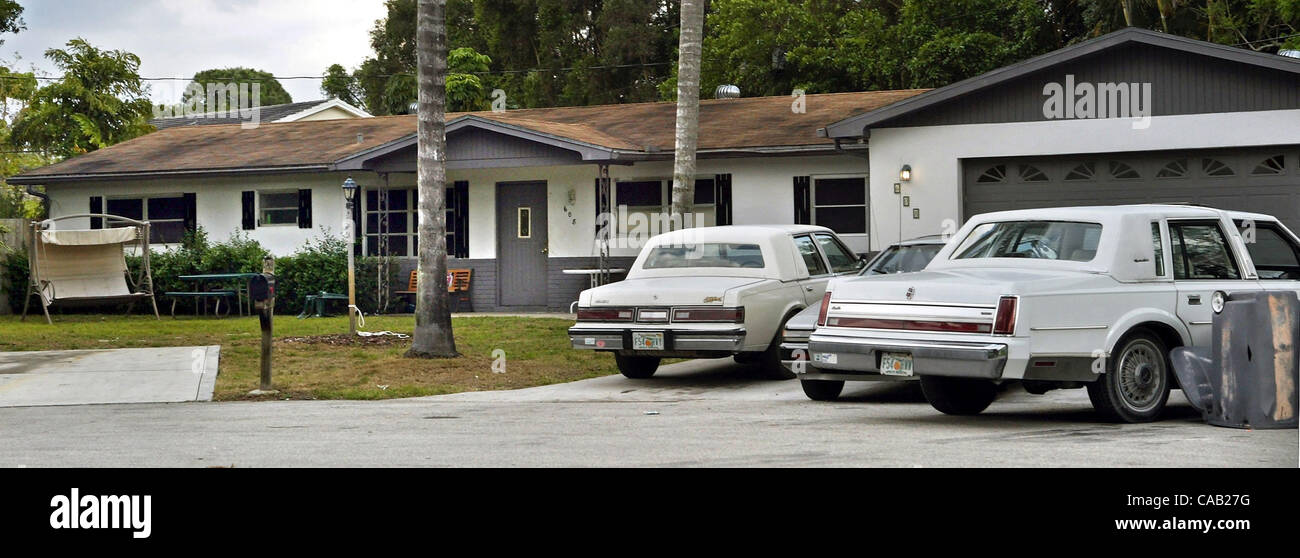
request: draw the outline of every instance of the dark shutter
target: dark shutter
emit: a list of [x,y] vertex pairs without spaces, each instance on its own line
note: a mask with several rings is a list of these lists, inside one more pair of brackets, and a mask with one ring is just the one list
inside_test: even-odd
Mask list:
[[469,183],[465,181],[455,181],[452,190],[453,194],[452,199],[454,240],[453,257],[460,258],[469,258],[468,242],[469,238],[468,227],[468,214],[469,198],[468,193]]
[[794,224],[811,224],[811,178],[808,176],[795,176],[794,180]]
[[[91,196],[89,200],[89,213],[94,214],[101,214],[104,212],[103,207],[103,198],[100,196]],[[90,220],[90,229],[103,229],[103,219],[99,217],[92,217]]]
[[184,226],[186,231],[193,232],[197,230],[197,212],[196,193],[183,193],[184,213]]
[[308,229],[312,228],[312,189],[298,189],[298,227],[302,229]]
[[367,192],[361,186],[355,196],[351,212],[351,218],[354,229],[354,244],[353,248],[355,257],[362,257],[362,248],[365,237],[363,228],[362,217],[362,200],[367,198]]
[[596,238],[602,238],[602,235],[612,236],[614,226],[611,203],[611,187],[609,178],[597,178],[595,181],[595,230]]
[[717,226],[731,225],[733,222],[732,217],[731,174],[717,174],[714,183],[716,189],[715,194],[715,222]]
[[242,230],[251,230],[255,229],[257,224],[255,204],[255,199],[256,193],[253,191],[242,191],[241,198]]

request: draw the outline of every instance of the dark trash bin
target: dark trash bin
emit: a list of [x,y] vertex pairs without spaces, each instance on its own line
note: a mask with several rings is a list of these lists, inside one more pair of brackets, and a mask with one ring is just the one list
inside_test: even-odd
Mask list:
[[1297,427],[1297,380],[1300,358],[1300,298],[1293,292],[1266,291],[1234,294],[1228,297],[1223,309],[1214,319],[1212,347],[1179,347],[1170,353],[1173,367],[1186,396],[1210,424],[1237,428],[1276,429]]

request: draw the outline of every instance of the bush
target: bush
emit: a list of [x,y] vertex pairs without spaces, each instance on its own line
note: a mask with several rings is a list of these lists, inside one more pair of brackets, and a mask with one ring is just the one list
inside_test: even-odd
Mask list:
[[23,303],[28,291],[29,281],[29,265],[26,253],[14,251],[6,254],[0,253],[0,266],[3,272],[3,284],[9,298],[9,303],[13,312],[21,312]]
[[304,296],[321,292],[346,293],[347,245],[342,239],[327,233],[314,240],[310,240],[291,256],[276,258],[276,311],[283,313],[300,313]]

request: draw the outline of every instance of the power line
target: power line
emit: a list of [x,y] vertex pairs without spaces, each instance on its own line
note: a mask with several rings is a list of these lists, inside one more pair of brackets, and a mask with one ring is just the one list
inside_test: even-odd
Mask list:
[[[642,67],[667,66],[674,62],[648,62],[627,64],[580,66],[574,66],[555,68],[536,68],[512,70],[494,70],[474,72],[464,72],[474,75],[501,75],[540,72],[558,72],[573,71],[619,69]],[[235,80],[260,81],[274,80],[278,81],[311,79],[316,80],[323,80],[328,76],[293,75],[295,76],[274,76],[249,78],[238,76],[211,76],[204,79],[212,81]],[[140,77],[140,81],[193,81],[194,77]],[[42,75],[44,76],[30,76],[34,79],[45,81],[58,81],[63,79],[67,76]],[[378,74],[372,77],[387,78],[399,76],[414,76],[406,72],[391,74]],[[0,76],[0,80],[8,80],[27,79],[26,76],[9,75]]]

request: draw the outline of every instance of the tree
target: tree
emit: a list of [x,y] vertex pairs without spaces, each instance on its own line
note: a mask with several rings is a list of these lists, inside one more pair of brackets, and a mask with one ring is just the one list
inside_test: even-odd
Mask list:
[[[24,10],[22,6],[15,0],[0,0],[0,34],[9,33],[16,33],[22,30],[26,29],[25,24],[21,17]],[[3,39],[0,39],[0,44],[3,44]]]
[[694,180],[696,165],[696,150],[699,133],[699,107],[701,54],[704,19],[704,0],[681,0],[679,52],[674,168],[671,207],[672,223],[685,223],[685,216],[693,210]]
[[337,99],[357,107],[361,102],[362,91],[355,77],[348,73],[342,65],[333,64],[326,70],[321,83],[321,91],[327,99]]
[[147,122],[152,113],[152,108],[138,72],[140,61],[136,55],[121,50],[103,51],[81,39],[68,41],[66,49],[49,49],[45,54],[60,70],[62,78],[33,91],[24,108],[18,112],[13,123],[9,143],[16,148],[39,151],[58,157],[67,157],[97,149],[139,136],[154,130]]
[[418,223],[418,264],[417,303],[412,345],[405,356],[416,358],[449,358],[458,356],[453,335],[447,288],[445,201],[446,169],[445,106],[447,63],[447,50],[445,16],[446,0],[419,0],[417,38],[419,94],[417,153]]
[[249,84],[249,90],[251,95],[251,85],[255,83],[260,84],[259,101],[260,106],[265,106],[292,103],[292,97],[272,74],[265,71],[241,67],[205,70],[196,73],[182,97],[181,102],[189,112],[202,112],[225,111],[240,108],[238,95],[240,94],[238,87],[225,89],[217,93],[216,102],[218,106],[212,106],[213,100],[208,89],[209,85]]

